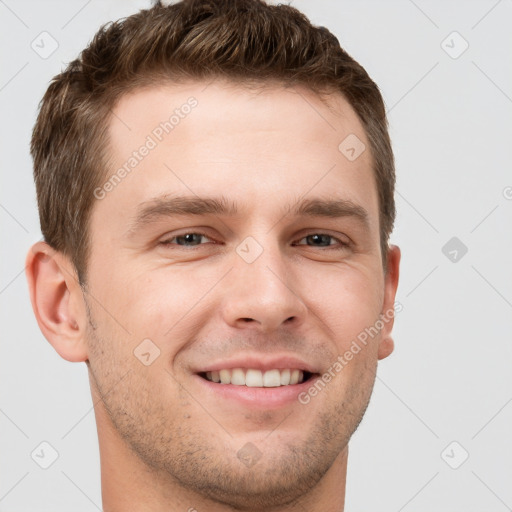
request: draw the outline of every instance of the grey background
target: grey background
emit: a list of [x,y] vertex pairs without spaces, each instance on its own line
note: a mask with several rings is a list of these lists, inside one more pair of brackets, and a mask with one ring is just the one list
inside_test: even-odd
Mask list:
[[[402,248],[401,276],[397,299],[404,305],[395,325],[395,354],[382,362],[368,412],[350,445],[346,511],[428,511],[501,512],[512,508],[512,343],[512,227],[512,117],[511,0],[448,1],[294,1],[290,3],[305,12],[314,23],[328,26],[339,38],[343,47],[363,65],[381,88],[386,101],[397,164],[397,224],[391,240]],[[1,228],[0,333],[0,511],[66,511],[85,512],[101,510],[99,455],[86,366],[63,361],[41,335],[31,309],[23,270],[27,248],[40,237],[28,145],[38,103],[52,77],[84,47],[101,23],[133,13],[150,1],[30,1],[0,0],[1,68],[0,82],[1,126],[0,224]],[[60,456],[47,470],[41,468],[30,456],[43,440],[51,444]],[[53,55],[43,59],[31,46],[32,42],[50,51],[51,39],[41,40],[44,30],[59,44]],[[443,249],[452,236],[458,239]]]

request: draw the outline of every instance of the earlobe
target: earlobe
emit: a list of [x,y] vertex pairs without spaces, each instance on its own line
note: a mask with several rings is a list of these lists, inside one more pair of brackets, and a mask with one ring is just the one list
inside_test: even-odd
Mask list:
[[25,267],[32,307],[39,326],[43,334],[61,357],[72,362],[82,362],[88,359],[86,342],[84,334],[86,323],[86,318],[81,289],[75,274],[74,268],[66,257],[53,249],[46,242],[38,242],[32,246],[27,255]]
[[393,352],[394,348],[394,343],[393,339],[389,336],[387,336],[380,341],[378,351],[378,358],[379,360],[383,359],[387,357]]

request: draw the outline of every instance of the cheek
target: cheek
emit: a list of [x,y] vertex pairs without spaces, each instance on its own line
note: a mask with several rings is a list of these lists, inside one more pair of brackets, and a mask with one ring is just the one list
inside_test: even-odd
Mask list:
[[[367,267],[345,264],[334,267],[315,268],[315,272],[310,273],[308,277],[302,277],[300,281],[301,292],[303,299],[316,318],[320,320],[327,335],[336,341],[338,353],[351,343],[362,332],[374,325],[378,319],[382,303],[382,288],[377,274]],[[308,276],[304,272],[302,276]]]
[[222,276],[222,271],[217,275],[210,269],[193,266],[187,267],[178,267],[142,268],[129,274],[118,269],[110,274],[108,280],[103,281],[101,297],[104,305],[109,314],[103,314],[102,319],[122,334],[123,329],[118,328],[120,324],[128,332],[133,343],[148,338],[154,341],[163,351],[169,339],[179,339],[181,335],[185,341],[192,336],[194,327],[190,323],[208,306],[212,296],[208,293],[219,281]]

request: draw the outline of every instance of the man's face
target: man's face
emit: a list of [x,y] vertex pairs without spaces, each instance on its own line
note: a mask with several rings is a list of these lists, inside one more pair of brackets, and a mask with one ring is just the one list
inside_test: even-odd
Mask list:
[[[149,468],[203,495],[241,506],[248,503],[268,505],[286,502],[314,486],[343,452],[368,403],[374,381],[377,360],[391,352],[382,332],[375,336],[312,397],[308,392],[318,377],[328,372],[361,332],[375,324],[381,314],[393,305],[394,288],[385,280],[380,251],[378,202],[369,149],[353,160],[337,147],[351,133],[370,147],[357,116],[341,96],[330,98],[331,110],[311,92],[301,89],[270,88],[256,92],[232,85],[212,83],[149,88],[124,96],[115,108],[110,127],[110,176],[132,159],[129,172],[95,202],[90,227],[92,251],[88,267],[88,305],[91,322],[87,334],[91,386],[104,398],[100,408],[119,436]],[[199,198],[223,202],[227,211],[184,210]],[[178,110],[167,133],[160,124],[168,120]],[[183,196],[190,200],[180,202],[181,214],[171,202]],[[213,382],[219,371],[223,380],[233,378],[232,384]],[[325,201],[341,201],[336,208],[321,206]],[[285,384],[298,376],[306,382]]]

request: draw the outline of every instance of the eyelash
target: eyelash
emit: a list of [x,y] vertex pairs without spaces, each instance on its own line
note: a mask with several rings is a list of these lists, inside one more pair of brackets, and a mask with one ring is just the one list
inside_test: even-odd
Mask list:
[[[196,231],[191,232],[186,232],[175,236],[166,240],[161,241],[160,244],[161,245],[168,247],[175,245],[179,247],[187,248],[187,250],[192,250],[199,246],[205,244],[199,244],[195,246],[189,246],[173,244],[172,241],[178,238],[184,237],[187,235],[199,235],[213,241],[213,239],[206,234],[202,232]],[[297,241],[301,241],[309,237],[316,235],[326,236],[338,242],[338,244],[333,246],[330,245],[326,246],[315,246],[323,249],[336,250],[345,249],[350,246],[350,244],[341,240],[341,239],[327,233],[315,232],[304,236]],[[304,245],[308,247],[316,247],[314,246],[309,246],[305,244],[296,244],[294,241],[294,245]]]

